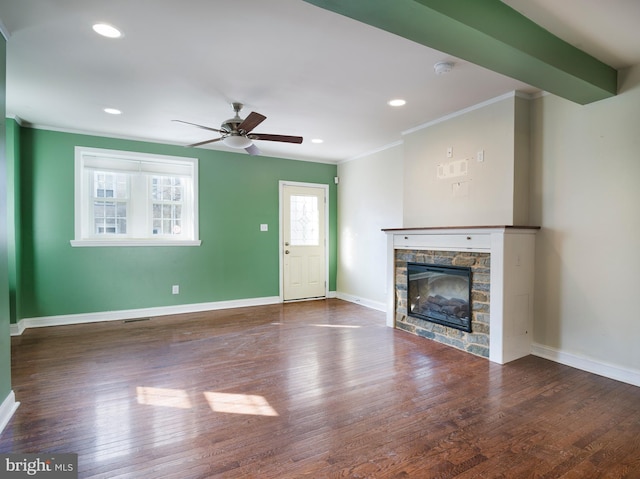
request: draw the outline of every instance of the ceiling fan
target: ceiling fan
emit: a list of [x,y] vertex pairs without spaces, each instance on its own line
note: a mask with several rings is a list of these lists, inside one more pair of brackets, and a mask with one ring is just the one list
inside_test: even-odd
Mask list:
[[174,120],[172,121],[188,124],[203,129],[219,133],[221,137],[203,141],[188,145],[186,147],[196,147],[206,144],[220,141],[231,148],[244,149],[251,155],[260,155],[260,150],[253,142],[253,140],[262,140],[302,144],[303,138],[298,136],[277,135],[273,134],[252,133],[253,129],[265,120],[265,116],[255,112],[251,112],[246,119],[242,119],[239,114],[244,105],[235,101],[232,105],[236,116],[223,122],[219,129],[209,127],[181,120]]

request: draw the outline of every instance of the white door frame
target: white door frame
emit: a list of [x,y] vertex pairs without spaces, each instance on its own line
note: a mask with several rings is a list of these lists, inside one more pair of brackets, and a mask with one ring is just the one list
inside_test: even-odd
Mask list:
[[279,298],[280,302],[284,302],[283,282],[284,282],[284,263],[283,218],[283,194],[284,186],[295,186],[325,189],[325,202],[324,206],[325,212],[325,249],[325,297],[329,296],[329,220],[329,184],[321,184],[279,180],[279,221],[278,225],[279,237],[279,246],[278,250],[279,256]]

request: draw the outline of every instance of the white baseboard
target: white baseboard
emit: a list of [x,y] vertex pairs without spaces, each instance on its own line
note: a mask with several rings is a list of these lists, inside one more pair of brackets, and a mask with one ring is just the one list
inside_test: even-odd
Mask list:
[[108,321],[132,319],[188,313],[253,306],[276,304],[281,302],[280,297],[263,297],[258,298],[180,305],[102,312],[30,318],[22,319],[17,325],[11,324],[11,335],[20,335],[26,328],[31,328],[77,324]]
[[[131,319],[189,313],[254,306],[258,306],[282,303],[282,298],[274,296],[274,297],[251,298],[247,299],[180,305],[124,310],[103,312],[62,315],[22,319],[16,324],[10,324],[10,336],[19,336],[28,328],[32,328],[76,324]],[[327,298],[337,298],[336,291],[330,291]]]
[[25,329],[25,325],[24,320],[20,320],[17,324],[11,323],[10,326],[10,335],[13,336],[17,336],[21,335],[24,331]]
[[373,301],[365,298],[361,298],[356,296],[347,294],[345,293],[337,292],[336,295],[337,298],[343,300],[362,305],[363,306],[383,312],[386,312],[386,303]]
[[636,386],[640,386],[640,370],[627,368],[617,365],[602,362],[583,356],[566,352],[544,345],[533,343],[531,349],[531,354],[562,364],[612,379],[627,383]]
[[0,434],[2,432],[17,409],[21,403],[15,401],[15,395],[12,390],[0,405]]

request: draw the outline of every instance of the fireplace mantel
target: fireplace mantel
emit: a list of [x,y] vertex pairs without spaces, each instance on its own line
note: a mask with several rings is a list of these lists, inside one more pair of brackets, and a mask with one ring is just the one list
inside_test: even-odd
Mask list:
[[387,235],[388,250],[387,259],[387,326],[396,327],[395,252],[399,250],[464,251],[486,253],[490,254],[489,359],[494,362],[502,364],[530,354],[532,339],[534,273],[535,235],[540,228],[533,226],[469,226],[459,227],[392,228],[383,230]]

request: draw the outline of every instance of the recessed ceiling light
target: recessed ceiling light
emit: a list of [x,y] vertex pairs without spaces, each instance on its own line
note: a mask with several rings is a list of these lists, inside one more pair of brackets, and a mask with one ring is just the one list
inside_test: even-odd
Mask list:
[[406,101],[402,99],[393,99],[388,102],[388,105],[396,107],[403,106],[406,104]]
[[323,140],[318,138],[315,138],[311,140],[312,143],[319,144],[323,143]]
[[119,30],[111,25],[104,23],[98,23],[93,25],[93,30],[97,33],[103,36],[110,38],[119,38],[123,35]]
[[121,110],[120,110],[113,108],[105,108],[104,111],[105,112],[109,114],[115,115],[119,115],[122,113]]

